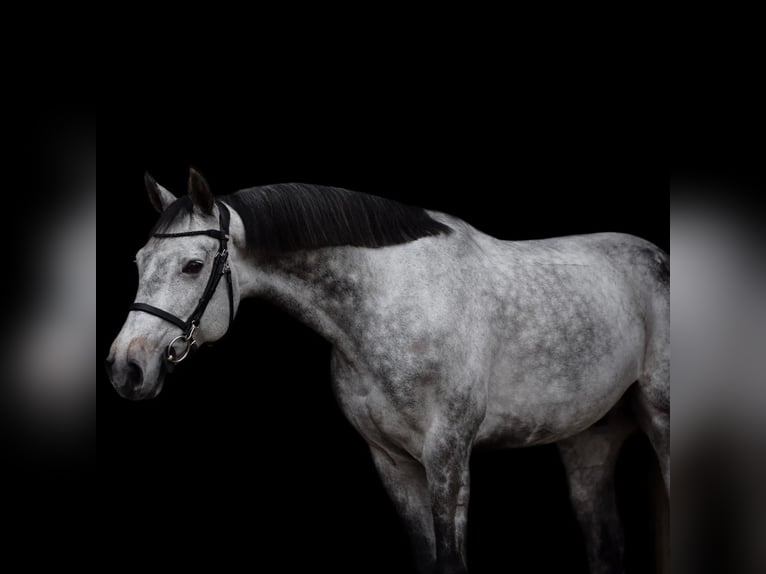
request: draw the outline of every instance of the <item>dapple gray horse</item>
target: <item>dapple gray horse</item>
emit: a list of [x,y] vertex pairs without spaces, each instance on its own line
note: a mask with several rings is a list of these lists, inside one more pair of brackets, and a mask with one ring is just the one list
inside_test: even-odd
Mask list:
[[[140,275],[137,299],[180,317],[189,316],[199,302],[221,247],[216,237],[186,233],[218,228],[221,209],[230,217],[227,270],[231,270],[233,309],[247,296],[269,299],[313,328],[331,343],[334,390],[345,416],[368,443],[376,468],[411,536],[418,568],[424,572],[466,572],[465,544],[470,458],[473,447],[522,447],[557,442],[568,476],[573,506],[585,536],[592,573],[622,572],[623,541],[615,501],[613,477],[618,451],[627,434],[638,428],[646,433],[658,457],[665,484],[669,488],[669,256],[651,243],[629,235],[608,233],[519,242],[498,240],[451,216],[337,188],[292,184],[252,188],[215,200],[202,176],[191,170],[188,195],[178,199],[147,175],[146,182],[151,202],[162,214],[155,231],[173,233],[152,237],[136,256]],[[107,362],[112,384],[122,396],[133,399],[151,398],[160,391],[172,349],[164,351],[169,340],[183,337],[177,324],[147,312],[132,310],[113,344]],[[227,288],[217,283],[193,336],[199,344],[222,338],[230,322]]]

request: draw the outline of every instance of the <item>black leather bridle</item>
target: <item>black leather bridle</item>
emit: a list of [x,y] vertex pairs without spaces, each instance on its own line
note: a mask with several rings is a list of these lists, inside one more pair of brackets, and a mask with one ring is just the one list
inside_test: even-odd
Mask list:
[[[184,321],[177,316],[157,307],[144,303],[133,303],[128,310],[145,312],[161,318],[181,328],[182,334],[171,340],[167,347],[164,357],[167,368],[170,372],[176,364],[184,360],[196,343],[194,334],[206,309],[216,290],[222,277],[226,275],[229,304],[229,329],[234,316],[233,286],[231,276],[231,270],[228,259],[229,222],[230,218],[228,210],[221,202],[215,201],[219,211],[219,230],[206,230],[176,233],[156,233],[152,237],[161,238],[169,238],[206,235],[219,240],[219,248],[213,262],[213,266],[206,286],[195,309],[188,319]],[[175,344],[179,341],[183,341],[185,346],[181,353],[176,353]]]

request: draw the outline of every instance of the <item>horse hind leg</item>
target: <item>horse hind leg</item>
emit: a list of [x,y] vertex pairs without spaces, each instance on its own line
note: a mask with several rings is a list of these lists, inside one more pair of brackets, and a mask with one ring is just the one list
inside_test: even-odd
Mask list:
[[559,442],[558,446],[568,478],[571,502],[584,536],[591,574],[612,574],[623,572],[624,536],[618,513],[614,481],[614,474],[619,453],[625,439],[635,428],[635,424],[620,404],[595,425],[579,434]]
[[639,425],[647,436],[657,456],[668,496],[670,495],[670,306],[669,283],[669,261],[667,255],[658,250],[654,255],[656,264],[649,275],[654,278],[648,289],[646,309],[647,339],[642,370],[637,383],[631,391],[633,400],[633,409]]
[[633,406],[637,421],[641,429],[647,436],[656,454],[667,494],[670,496],[670,424],[669,399],[664,397],[664,391],[656,388],[655,380],[650,379],[638,382],[637,388],[633,394]]
[[655,345],[648,358],[646,371],[630,391],[633,411],[640,428],[647,436],[657,457],[665,490],[659,488],[659,496],[655,498],[657,521],[656,525],[657,565],[659,572],[670,572],[670,559],[668,505],[670,494],[670,437],[669,360],[667,353],[667,346],[661,348]]
[[657,311],[646,351],[643,371],[632,391],[632,406],[639,426],[647,436],[657,456],[668,496],[670,495],[670,352],[668,312],[669,308],[666,298],[659,298],[655,305]]
[[637,382],[629,391],[632,409],[638,424],[647,437],[657,457],[667,497],[663,496],[655,497],[657,517],[657,567],[660,572],[670,572],[669,522],[670,474],[670,349],[669,296],[665,283],[659,281],[652,297],[648,338],[642,372]]

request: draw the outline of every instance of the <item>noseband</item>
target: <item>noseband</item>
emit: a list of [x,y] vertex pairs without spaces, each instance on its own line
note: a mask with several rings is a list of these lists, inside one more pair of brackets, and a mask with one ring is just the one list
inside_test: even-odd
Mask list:
[[[188,319],[184,321],[179,317],[157,307],[144,303],[133,303],[128,310],[145,312],[161,318],[181,328],[182,333],[171,340],[167,347],[164,358],[169,371],[188,356],[192,348],[196,346],[194,335],[202,317],[219,284],[222,276],[226,275],[229,304],[229,328],[233,319],[234,313],[233,290],[230,266],[228,260],[229,221],[230,217],[228,210],[221,202],[215,201],[219,211],[219,230],[206,230],[176,233],[157,233],[152,237],[161,238],[169,238],[206,235],[219,240],[219,249],[214,259],[211,273],[204,291],[195,309]],[[175,345],[180,341],[184,343],[184,347],[180,353],[176,352]]]

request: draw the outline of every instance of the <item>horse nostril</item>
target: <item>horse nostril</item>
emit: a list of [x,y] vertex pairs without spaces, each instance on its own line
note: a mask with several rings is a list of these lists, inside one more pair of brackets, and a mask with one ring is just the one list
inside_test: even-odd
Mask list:
[[141,368],[138,364],[129,359],[127,367],[127,375],[126,382],[129,387],[134,390],[138,389],[141,385],[143,381],[143,373]]

